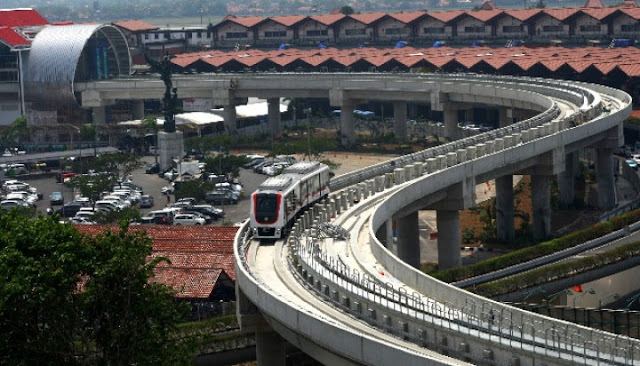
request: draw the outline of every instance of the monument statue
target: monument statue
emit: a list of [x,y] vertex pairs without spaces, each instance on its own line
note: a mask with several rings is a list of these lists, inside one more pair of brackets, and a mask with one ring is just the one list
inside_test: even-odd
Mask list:
[[177,106],[177,88],[173,88],[172,81],[172,74],[171,67],[170,56],[167,52],[160,62],[151,59],[146,54],[145,56],[147,63],[151,66],[151,70],[160,74],[161,78],[165,85],[165,91],[163,99],[164,117],[165,121],[164,124],[164,131],[169,133],[171,132],[175,132],[175,114]]

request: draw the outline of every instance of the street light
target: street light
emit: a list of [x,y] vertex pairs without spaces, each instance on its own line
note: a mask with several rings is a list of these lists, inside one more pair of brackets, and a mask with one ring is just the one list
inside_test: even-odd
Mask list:
[[531,290],[525,293],[525,297],[521,300],[524,302],[525,301],[530,297],[535,294],[538,293],[543,295],[547,293],[545,290],[540,287],[536,287]]
[[550,303],[550,302],[554,300],[560,296],[561,295],[570,295],[572,291],[565,289],[550,295],[545,298],[545,301],[548,308]]
[[311,108],[307,108],[303,110],[306,114],[307,118],[307,134],[308,152],[308,156],[309,160],[311,160],[311,156],[310,137],[310,115],[312,111],[312,109]]
[[606,306],[606,300],[610,299],[615,300],[619,298],[620,297],[618,293],[614,292],[613,292],[600,299],[599,302],[598,309],[601,309],[604,302]]

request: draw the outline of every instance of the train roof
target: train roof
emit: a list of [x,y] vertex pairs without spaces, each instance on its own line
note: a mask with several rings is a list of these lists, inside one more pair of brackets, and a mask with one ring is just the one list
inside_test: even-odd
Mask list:
[[317,161],[302,161],[304,162],[299,162],[292,165],[284,169],[283,174],[306,174],[311,172],[317,169],[321,166],[321,163]]
[[271,177],[265,180],[259,187],[260,190],[269,190],[282,191],[290,186],[299,178],[297,175],[289,174],[282,174],[277,176]]

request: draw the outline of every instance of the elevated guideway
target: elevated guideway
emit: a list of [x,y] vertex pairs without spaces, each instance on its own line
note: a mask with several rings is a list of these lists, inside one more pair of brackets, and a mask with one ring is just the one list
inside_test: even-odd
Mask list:
[[[394,254],[384,246],[377,234],[392,216],[413,211],[453,197],[464,203],[472,199],[474,183],[527,169],[536,174],[560,173],[565,154],[596,144],[610,148],[620,143],[622,121],[630,114],[630,98],[625,93],[605,87],[578,83],[563,83],[540,79],[457,75],[430,77],[434,88],[457,90],[461,100],[471,100],[500,92],[501,103],[516,103],[521,99],[532,101],[539,113],[533,118],[483,134],[405,156],[332,180],[333,194],[327,202],[315,206],[296,223],[290,237],[272,247],[262,246],[250,240],[246,224],[237,234],[235,250],[240,321],[247,325],[258,316],[249,310],[256,309],[277,334],[325,364],[465,364],[509,365],[640,364],[640,343],[636,340],[537,315],[471,294],[427,276],[406,263],[402,253]],[[349,233],[348,238],[337,237],[345,230]]]

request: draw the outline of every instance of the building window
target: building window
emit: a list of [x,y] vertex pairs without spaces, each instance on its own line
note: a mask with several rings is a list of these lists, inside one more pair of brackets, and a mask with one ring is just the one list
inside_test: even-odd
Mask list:
[[197,38],[202,38],[202,32],[197,32]]
[[636,32],[640,31],[640,24],[623,24],[625,25],[621,25],[621,31],[624,32]]
[[154,39],[157,39],[155,40],[159,39],[159,34],[154,34]]
[[347,36],[364,35],[366,34],[366,30],[364,29],[346,29],[345,31],[345,35]]
[[599,25],[581,25],[580,28],[580,32],[600,32],[601,30],[601,26]]
[[167,32],[164,34],[165,39],[169,40],[170,38],[171,40],[171,33]]
[[326,29],[324,30],[308,30],[306,31],[306,35],[309,37],[326,36],[328,35],[328,31]]
[[522,26],[504,26],[502,27],[503,33],[519,33],[523,31],[522,28]]
[[403,28],[388,28],[384,30],[384,33],[387,35],[394,35],[403,34]]
[[425,34],[444,34],[445,32],[445,28],[443,27],[425,27],[423,30]]
[[554,32],[555,33],[562,32],[564,31],[564,27],[561,25],[556,25],[552,26],[550,25],[548,26],[544,26],[542,27],[542,31],[546,33]]
[[144,34],[144,39],[147,40],[149,39],[149,34]]
[[247,38],[248,36],[247,32],[227,32],[226,34],[226,38],[228,39],[232,39]]
[[484,33],[485,31],[485,27],[483,26],[468,26],[464,28],[464,32],[467,33]]
[[191,39],[192,37],[192,33],[190,32],[186,32],[186,37],[187,39]]
[[264,37],[267,38],[279,38],[286,37],[286,31],[265,31],[264,33]]

